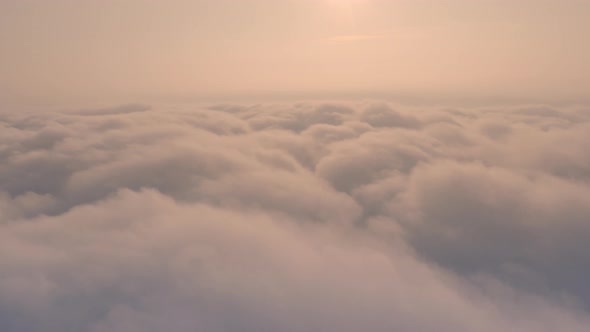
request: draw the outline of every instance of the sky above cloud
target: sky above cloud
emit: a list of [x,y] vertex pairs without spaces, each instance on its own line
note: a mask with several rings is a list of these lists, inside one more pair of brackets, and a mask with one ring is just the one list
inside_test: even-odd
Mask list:
[[457,98],[499,98],[546,102],[564,101],[569,102],[588,101],[590,44],[587,39],[590,2],[582,0],[497,0],[388,1],[382,0],[198,0],[146,1],[2,0],[0,4],[0,86],[5,100],[56,102],[120,100],[156,98],[241,96],[290,94],[303,95],[418,95],[425,99],[446,96]]

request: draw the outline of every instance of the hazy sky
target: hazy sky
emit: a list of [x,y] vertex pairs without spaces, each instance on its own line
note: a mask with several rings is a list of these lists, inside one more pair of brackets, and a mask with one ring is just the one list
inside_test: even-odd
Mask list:
[[590,22],[590,1],[574,0],[307,0],[171,0],[167,1],[129,0],[0,0],[0,94],[11,100],[64,100],[162,97],[293,93],[302,94],[329,94],[402,93],[470,98],[495,96],[536,100],[588,100],[587,88],[590,84]]
[[330,332],[498,332],[590,332],[590,91],[590,0],[0,0],[0,332],[259,332],[263,331]]

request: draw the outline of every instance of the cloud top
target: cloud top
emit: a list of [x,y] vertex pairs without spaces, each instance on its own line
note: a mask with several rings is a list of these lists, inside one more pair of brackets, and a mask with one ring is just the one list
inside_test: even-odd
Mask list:
[[590,326],[590,304],[588,238],[590,231],[590,163],[586,144],[590,139],[590,114],[577,109],[530,107],[495,109],[415,109],[380,103],[299,103],[295,104],[154,106],[132,105],[76,112],[4,113],[0,115],[0,325],[2,331],[275,331],[587,331]]

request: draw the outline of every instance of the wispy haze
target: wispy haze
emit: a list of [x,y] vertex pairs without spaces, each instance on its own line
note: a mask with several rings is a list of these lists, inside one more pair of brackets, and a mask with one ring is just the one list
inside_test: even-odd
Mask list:
[[5,98],[20,100],[107,100],[154,97],[201,97],[263,94],[332,95],[360,94],[440,96],[459,98],[515,98],[532,101],[576,101],[587,99],[586,87],[590,85],[590,44],[587,37],[590,2],[581,0],[444,0],[440,1],[408,0],[244,0],[175,0],[167,1],[133,0],[107,1],[39,0],[1,0],[0,5],[0,87]]

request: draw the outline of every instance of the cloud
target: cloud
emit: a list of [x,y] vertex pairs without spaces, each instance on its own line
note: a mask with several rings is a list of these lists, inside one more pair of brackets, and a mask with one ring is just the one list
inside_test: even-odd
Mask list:
[[590,115],[577,110],[534,107],[495,109],[411,109],[387,104],[359,103],[256,105],[123,106],[96,111],[29,113],[6,112],[0,116],[0,329],[4,331],[285,331],[587,331],[590,326],[590,275],[587,240],[590,235],[590,160],[585,152],[590,132]]
[[[579,297],[584,301],[590,300],[590,288],[586,282],[589,272],[590,257],[584,254],[586,243],[585,237],[590,234],[590,226],[588,222],[590,214],[590,188],[587,184],[574,182],[543,174],[522,174],[496,167],[487,167],[479,163],[460,164],[453,162],[444,161],[417,168],[410,178],[408,188],[393,204],[392,211],[407,227],[407,233],[413,246],[426,255],[447,266],[468,272],[484,272],[507,278],[529,287],[537,287],[549,292],[566,291]],[[399,214],[403,205],[407,212]]]
[[126,104],[128,105],[123,105],[115,107],[108,108],[92,109],[79,111],[74,113],[81,115],[94,116],[114,115],[134,113],[137,112],[144,112],[150,109],[149,105],[135,104]]

